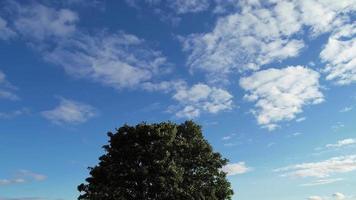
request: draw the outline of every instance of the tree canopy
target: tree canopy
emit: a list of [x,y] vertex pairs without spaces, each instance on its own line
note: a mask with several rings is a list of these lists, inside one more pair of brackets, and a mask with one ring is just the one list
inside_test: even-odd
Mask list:
[[135,126],[125,125],[118,129],[117,128],[115,133],[109,132],[109,144],[104,146],[106,153],[99,158],[99,163],[94,167],[90,168],[90,177],[86,178],[86,183],[79,185],[78,189],[81,193],[78,200],[182,200],[230,200],[233,193],[230,183],[226,180],[226,174],[221,169],[228,162],[218,153],[213,151],[212,147],[204,138],[202,133],[201,126],[191,121],[186,121],[185,123],[177,124],[170,122],[157,123],[153,124],[141,123]]

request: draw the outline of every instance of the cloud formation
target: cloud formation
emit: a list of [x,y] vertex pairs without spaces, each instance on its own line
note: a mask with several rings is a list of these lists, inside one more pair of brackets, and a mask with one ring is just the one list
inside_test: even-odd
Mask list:
[[347,146],[354,145],[356,144],[356,139],[350,138],[346,139],[345,139],[337,141],[337,143],[335,144],[328,144],[327,143],[326,148],[339,148]]
[[283,173],[282,176],[294,177],[298,177],[302,178],[307,177],[324,178],[335,174],[351,172],[356,170],[356,155],[349,155],[347,156],[342,156],[330,158],[330,159],[318,162],[314,162],[298,164],[282,168],[276,169],[275,172]]
[[209,86],[205,84],[199,83],[189,87],[186,86],[178,88],[172,98],[179,102],[183,109],[179,110],[176,114],[177,117],[194,118],[198,117],[202,111],[210,113],[217,113],[221,111],[231,110],[233,107],[233,96],[227,91],[223,89]]
[[68,74],[76,77],[89,79],[117,89],[139,87],[144,82],[150,81],[158,76],[167,73],[170,69],[169,65],[161,52],[151,49],[145,40],[141,39],[134,35],[119,31],[115,33],[109,33],[106,31],[98,31],[94,33],[85,32],[77,28],[79,17],[77,13],[69,9],[64,9],[54,8],[35,2],[28,4],[21,4],[14,2],[10,2],[6,4],[6,9],[11,11],[11,24],[7,23],[4,19],[0,18],[0,35],[5,35],[1,32],[12,30],[20,35],[35,49],[40,53],[45,60],[56,65],[62,66]]
[[96,115],[96,109],[93,107],[87,104],[67,99],[61,97],[59,105],[54,108],[51,110],[43,111],[42,113],[43,117],[56,124],[77,124],[86,122],[88,120]]
[[323,198],[319,196],[312,196],[308,197],[308,200],[323,200]]
[[[280,0],[260,1],[238,1],[231,0],[227,1],[216,1],[215,13],[225,12],[229,13],[217,18],[217,22],[210,32],[192,34],[182,40],[183,48],[188,54],[188,59],[187,63],[191,69],[198,69],[206,72],[211,75],[217,72],[221,74],[228,74],[232,72],[250,70],[256,70],[269,63],[273,63],[297,56],[305,46],[305,38],[313,39],[320,35],[331,31],[346,24],[349,24],[351,20],[349,14],[356,10],[355,2],[352,0],[342,0],[337,2],[330,0],[325,1],[321,0],[298,0],[284,1]],[[353,43],[350,41],[342,47],[350,49],[344,51],[351,51],[351,47]],[[324,60],[329,62],[333,59],[325,56]]]
[[279,126],[276,124],[281,121],[290,120],[294,119],[298,113],[301,113],[304,105],[317,104],[323,102],[324,98],[320,90],[319,79],[319,73],[315,71],[302,66],[291,66],[281,69],[272,68],[254,73],[254,74],[248,77],[244,77],[240,79],[240,86],[248,92],[244,97],[247,101],[256,102],[253,112],[256,117],[259,124],[271,130],[272,130]]
[[145,41],[133,35],[121,32],[111,34],[103,32],[95,35],[91,35],[79,33],[74,37],[69,38],[59,43],[55,49],[44,52],[45,59],[50,62],[63,67],[67,73],[73,76],[92,80],[117,89],[137,87],[159,75],[166,73],[169,69],[168,64],[165,57],[158,51],[153,50],[146,45]]
[[345,85],[353,83],[356,81],[356,26],[355,21],[353,24],[348,24],[340,27],[340,28],[333,32],[324,48],[320,54],[320,57],[323,62],[326,63],[325,71],[327,74],[326,80],[331,80],[340,85]]
[[191,13],[200,12],[208,9],[210,4],[209,5],[209,0],[168,0],[169,6],[179,14]]
[[19,109],[7,112],[0,112],[0,119],[11,119],[16,117],[19,116],[26,114],[27,114],[31,111],[27,108],[23,108]]
[[247,167],[245,163],[246,162],[240,162],[236,163],[231,163],[226,165],[221,169],[229,176],[237,175],[239,174],[243,174],[248,172],[251,171],[251,168]]
[[0,179],[0,186],[16,184],[20,184],[33,181],[43,181],[47,179],[47,176],[27,170],[19,170],[16,175],[12,178],[8,179]]
[[1,16],[0,18],[0,39],[5,40],[7,40],[15,36],[17,34],[8,26],[8,22],[4,19]]
[[337,192],[332,195],[335,200],[344,200],[346,197],[343,193]]
[[20,98],[14,93],[14,91],[16,88],[6,79],[6,75],[0,70],[0,99],[17,100]]
[[138,8],[150,6],[155,7],[155,11],[159,10],[159,12],[163,12],[162,9],[166,9],[168,8],[177,14],[182,15],[180,14],[195,13],[203,11],[204,11],[208,9],[210,5],[210,1],[208,0],[125,0],[128,5],[134,7]]
[[335,178],[333,179],[319,179],[309,183],[302,184],[301,186],[316,186],[330,184],[341,181],[345,180],[341,178]]
[[183,49],[189,53],[187,64],[193,69],[200,69],[209,73],[213,73],[217,72],[225,74],[235,71],[252,70],[257,70],[263,65],[290,57],[297,56],[304,45],[303,41],[296,39],[290,39],[288,36],[300,30],[300,26],[294,18],[295,12],[292,4],[287,2],[278,4],[274,9],[268,10],[258,5],[251,2],[242,6],[242,11],[219,18],[212,32],[200,34],[193,34],[183,40]]
[[348,196],[347,196],[340,192],[337,192],[332,195],[330,196],[322,196],[324,197],[318,196],[312,196],[308,197],[308,200],[342,200],[349,199],[351,200],[355,198]]
[[46,6],[42,4],[34,3],[28,5],[20,4],[12,2],[9,6],[15,14],[14,15],[12,20],[13,22],[14,29],[22,35],[28,37],[38,40],[42,40],[53,37],[64,37],[70,35],[76,31],[76,24],[79,19],[76,13],[68,9],[56,9]]

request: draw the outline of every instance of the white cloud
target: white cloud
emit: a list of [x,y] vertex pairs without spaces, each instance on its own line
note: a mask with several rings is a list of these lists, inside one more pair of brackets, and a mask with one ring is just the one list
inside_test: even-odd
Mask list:
[[[236,13],[223,17],[219,18],[212,32],[201,34],[193,34],[183,40],[183,48],[190,53],[188,60],[188,65],[194,69],[201,69],[210,73],[218,72],[224,74],[234,71],[239,71],[249,69],[257,70],[262,65],[287,58],[297,56],[299,52],[304,46],[303,41],[295,39],[288,38],[288,36],[298,31],[300,27],[297,22],[298,19],[294,19],[293,5],[286,2],[270,10],[260,7],[256,8],[251,5],[245,5],[242,9],[241,13]],[[278,11],[280,9],[288,9],[282,13]]]
[[160,52],[149,48],[147,42],[133,35],[122,32],[110,33],[103,31],[94,33],[86,32],[77,29],[78,15],[70,9],[60,9],[52,8],[42,4],[34,3],[28,5],[12,2],[7,4],[7,9],[12,11],[12,25],[17,32],[23,36],[34,48],[40,52],[45,60],[63,67],[67,73],[73,76],[92,80],[117,89],[138,87],[153,79],[157,80],[158,76],[167,73],[171,69],[171,65],[166,62],[166,58]]
[[345,179],[339,178],[335,178],[333,179],[322,179],[316,180],[310,183],[302,184],[302,186],[313,186],[324,185],[333,183],[338,182],[343,180]]
[[346,146],[355,145],[356,143],[356,139],[351,138],[347,138],[349,139],[340,140],[335,144],[328,144],[327,143],[326,148],[338,148]]
[[125,0],[128,5],[133,7],[140,8],[155,7],[154,11],[157,12],[163,12],[163,8],[168,8],[172,10],[177,14],[197,13],[198,12],[204,11],[208,9],[210,5],[210,0]]
[[160,52],[148,48],[145,41],[133,35],[122,32],[112,34],[104,33],[93,35],[86,35],[79,33],[74,37],[61,41],[55,49],[51,51],[44,52],[45,59],[55,64],[62,66],[68,74],[78,77],[89,79],[117,89],[137,87],[157,76],[168,72],[169,68],[165,57],[162,56]]
[[312,196],[308,197],[308,200],[323,200],[323,198],[319,196]]
[[43,181],[47,179],[47,176],[27,170],[19,170],[16,175],[12,178],[8,179],[0,179],[0,186],[3,185],[21,184],[24,183],[32,181]]
[[352,83],[356,81],[356,37],[355,39],[356,31],[356,22],[355,24],[342,26],[339,30],[335,31],[330,37],[326,45],[320,54],[322,61],[326,63],[325,71],[327,75],[326,79],[334,81],[340,85],[344,85]]
[[51,110],[45,111],[42,112],[42,115],[47,119],[56,124],[66,124],[64,123],[73,124],[77,124],[86,122],[88,120],[96,115],[96,109],[93,107],[89,105],[79,102],[62,98],[60,99],[60,103],[58,106]]
[[213,12],[217,14],[224,14],[232,11],[236,11],[239,5],[240,0],[215,0],[215,6]]
[[336,131],[345,127],[344,123],[340,122],[337,122],[334,126],[333,124],[331,128],[335,131]]
[[165,93],[174,92],[180,89],[181,88],[187,87],[187,83],[184,81],[179,79],[177,80],[163,81],[156,83],[150,82],[146,82],[142,84],[141,88],[148,91],[160,91]]
[[16,89],[11,83],[7,81],[6,76],[1,70],[0,73],[0,99],[18,100],[20,98],[12,91]]
[[352,200],[355,198],[352,196],[347,196],[344,194],[340,192],[337,192],[329,196],[322,196],[324,197],[318,196],[311,196],[307,199],[310,200],[343,200],[348,199]]
[[0,39],[6,40],[15,36],[16,34],[8,25],[7,21],[1,17],[0,18]]
[[239,162],[237,163],[233,163],[225,165],[222,169],[225,173],[227,173],[228,176],[238,175],[239,174],[243,174],[248,172],[251,171],[251,168],[247,167],[245,163],[246,162]]
[[180,118],[185,118],[192,119],[200,116],[200,111],[201,113],[200,109],[197,108],[193,106],[189,105],[188,105],[183,108],[183,109],[178,111],[177,113],[176,111],[176,116]]
[[200,83],[196,84],[189,88],[187,86],[178,88],[172,98],[179,102],[183,109],[177,112],[175,116],[180,117],[194,118],[199,116],[202,111],[210,113],[216,113],[227,110],[231,110],[233,106],[233,102],[232,100],[233,96],[226,90],[214,87],[211,87],[205,84]]
[[347,24],[350,20],[349,14],[356,10],[356,2],[353,0],[343,0],[339,1],[327,0],[293,0],[287,1],[277,0],[261,1],[257,0],[249,1],[238,1],[232,0],[224,1],[216,0],[215,12],[219,13],[224,12],[230,13],[219,17],[211,32],[190,35],[183,40],[183,49],[189,53],[187,64],[193,69],[199,69],[207,72],[211,75],[216,75],[215,72],[226,74],[234,71],[255,70],[266,64],[273,63],[289,58],[298,56],[305,43],[301,36],[309,35],[315,37],[323,33],[329,32],[342,25]]
[[348,112],[352,110],[353,110],[353,106],[348,106],[343,108],[339,111],[341,112],[345,113],[343,112]]
[[351,172],[356,170],[356,155],[350,155],[344,156],[334,157],[324,161],[307,163],[298,164],[282,168],[277,169],[274,171],[282,173],[282,176],[297,177],[310,177],[323,178],[328,177],[334,174]]
[[296,122],[302,122],[306,120],[306,117],[301,117],[297,119],[296,118]]
[[14,24],[15,29],[24,36],[33,38],[38,40],[42,40],[48,37],[62,37],[70,35],[76,31],[76,23],[79,19],[76,13],[68,9],[56,9],[48,7],[44,5],[35,3],[26,6],[18,3],[12,2],[10,6],[16,14],[12,20]]
[[37,181],[43,181],[47,179],[47,176],[27,170],[19,170],[18,175],[18,176],[30,179]]
[[174,10],[179,14],[191,13],[200,12],[208,9],[209,7],[209,0],[169,0],[168,2],[170,7]]
[[0,186],[3,185],[8,185],[13,184],[24,183],[25,181],[25,180],[20,178],[17,178],[13,179],[0,179]]
[[272,68],[254,73],[254,74],[248,77],[245,77],[240,80],[240,86],[249,93],[244,96],[244,98],[249,101],[256,102],[253,112],[256,116],[259,124],[270,129],[273,129],[277,127],[277,122],[287,120],[291,120],[295,118],[297,114],[302,112],[303,105],[316,104],[323,102],[323,95],[320,90],[319,81],[319,73],[310,69],[300,66],[291,66],[281,69]]
[[294,133],[293,133],[289,135],[285,136],[288,138],[297,137],[302,135],[304,134],[300,132],[296,132]]
[[343,193],[337,192],[332,195],[335,200],[342,200],[346,199],[346,197]]
[[225,136],[221,139],[224,140],[230,140],[231,138],[231,136]]
[[222,138],[223,141],[231,140],[236,134],[229,134],[231,135],[227,135],[223,137]]

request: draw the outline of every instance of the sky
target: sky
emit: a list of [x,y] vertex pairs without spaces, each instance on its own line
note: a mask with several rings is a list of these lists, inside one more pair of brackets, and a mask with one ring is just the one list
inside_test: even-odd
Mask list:
[[112,131],[126,123],[132,125],[142,122],[154,123],[168,120],[178,123],[191,119],[202,125],[205,137],[214,148],[230,161],[224,169],[234,190],[233,200],[356,200],[356,164],[356,0],[139,0],[102,1],[96,0],[65,0],[61,1],[39,0],[24,1],[0,0],[0,200],[74,200],[80,195],[75,188],[88,177],[88,167],[96,165],[108,139],[105,133]]

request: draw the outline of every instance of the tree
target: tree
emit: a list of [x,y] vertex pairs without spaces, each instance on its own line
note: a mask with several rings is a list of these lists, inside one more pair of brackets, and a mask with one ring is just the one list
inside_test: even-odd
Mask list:
[[114,133],[108,132],[109,144],[104,146],[106,153],[99,158],[100,162],[97,166],[90,168],[90,177],[86,178],[86,183],[78,186],[78,189],[81,193],[78,200],[226,200],[231,199],[233,192],[229,183],[226,178],[226,174],[220,169],[228,162],[218,153],[213,151],[212,147],[203,137],[200,126],[191,121],[186,121],[185,123],[178,125],[171,122],[165,122],[157,124],[151,124],[141,123],[135,126],[124,125]]

